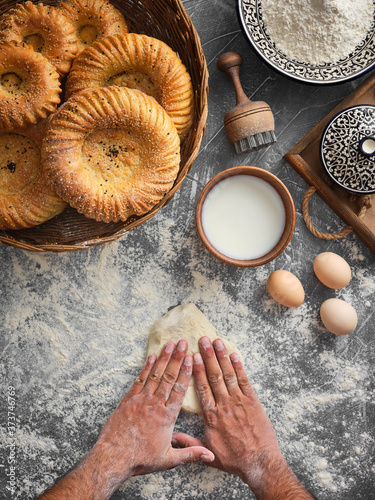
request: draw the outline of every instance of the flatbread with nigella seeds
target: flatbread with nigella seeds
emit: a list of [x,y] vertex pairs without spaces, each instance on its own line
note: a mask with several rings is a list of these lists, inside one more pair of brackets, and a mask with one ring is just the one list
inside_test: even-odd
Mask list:
[[0,230],[12,230],[28,228],[41,224],[62,212],[68,204],[59,198],[47,182],[41,164],[41,157],[40,146],[44,128],[47,120],[43,120],[34,125],[29,126],[16,132],[0,132]]
[[0,25],[0,43],[7,41],[14,41],[18,43],[25,43],[33,47],[34,50],[46,58],[56,69],[61,76],[65,75],[69,72],[73,59],[77,53],[78,49],[78,40],[73,26],[63,14],[57,9],[50,5],[44,5],[41,3],[35,4],[28,0],[27,2],[18,4],[1,16]]
[[54,67],[39,53],[35,52],[30,45],[5,42],[0,45],[0,130],[9,131],[35,123],[45,118],[56,110],[57,106],[60,102],[60,96],[61,88],[58,74]]
[[66,96],[69,97],[75,93],[85,89],[110,86],[114,85],[124,87],[137,89],[155,98],[158,103],[164,108],[172,120],[179,134],[181,141],[185,139],[193,123],[194,113],[194,95],[190,75],[178,55],[166,44],[160,40],[144,35],[131,33],[103,38],[81,53],[74,61],[66,83]]
[[78,40],[78,54],[89,46],[99,38],[122,33],[126,33],[129,31],[127,23],[119,9],[106,0],[66,0],[58,3],[57,9],[73,24]]
[[42,148],[42,162],[49,182],[59,196],[87,217],[106,222],[126,221],[132,215],[143,215],[156,205],[172,187],[179,170],[180,156],[180,141],[175,126],[163,108],[151,97],[138,90],[116,87],[117,86],[88,90],[77,93],[61,106],[49,121]]

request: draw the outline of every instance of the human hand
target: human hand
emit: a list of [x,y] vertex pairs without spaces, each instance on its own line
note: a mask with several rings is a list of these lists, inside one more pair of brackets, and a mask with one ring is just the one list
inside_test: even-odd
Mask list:
[[[251,487],[257,497],[261,499],[289,498],[298,499],[308,499],[312,498],[300,484],[281,454],[274,429],[261,404],[255,394],[247,377],[239,357],[235,352],[229,356],[222,340],[216,339],[212,345],[208,337],[202,337],[199,342],[201,354],[194,354],[194,374],[198,396],[200,400],[205,421],[205,434],[204,443],[193,437],[183,433],[174,434],[174,443],[183,446],[206,446],[213,451],[215,458],[209,465],[237,475]],[[285,491],[285,496],[279,494]],[[293,496],[288,496],[291,492]]]
[[111,477],[116,477],[119,484],[132,475],[139,475],[173,468],[181,464],[197,461],[209,462],[214,459],[213,453],[201,445],[178,449],[172,448],[171,444],[173,428],[191,377],[193,360],[191,356],[186,356],[187,342],[181,339],[176,346],[173,342],[169,342],[162,351],[158,359],[155,355],[151,355],[129,393],[124,398],[112,414],[102,430],[93,451],[100,454],[103,459],[111,463]]
[[76,468],[41,496],[40,500],[68,500],[72,498],[83,500],[108,500],[119,486],[130,476],[170,469],[182,464],[196,461],[209,462],[214,459],[213,453],[200,444],[186,447],[185,449],[176,449],[171,446],[173,428],[191,377],[193,360],[192,356],[186,356],[187,344],[186,340],[180,340],[176,346],[172,341],[166,345],[158,358],[154,354],[149,356],[143,369],[130,391],[123,399],[109,418],[92,450]]

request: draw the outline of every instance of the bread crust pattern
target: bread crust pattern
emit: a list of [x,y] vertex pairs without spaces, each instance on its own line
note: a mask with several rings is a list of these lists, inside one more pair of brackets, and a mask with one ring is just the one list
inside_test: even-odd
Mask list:
[[84,89],[114,85],[138,89],[155,98],[166,111],[174,123],[182,141],[185,138],[193,122],[194,110],[193,88],[189,74],[178,55],[165,43],[157,39],[144,35],[130,33],[102,38],[80,54],[74,61],[67,80],[66,89],[67,97]]
[[67,204],[58,197],[47,182],[41,164],[40,142],[36,138],[41,137],[40,130],[44,125],[44,121],[16,132],[0,132],[0,230],[14,230],[28,228],[42,223],[61,213]]
[[17,128],[21,128],[45,118],[56,110],[57,106],[60,102],[60,95],[61,90],[59,76],[54,67],[40,54],[34,51],[30,45],[22,44],[17,44],[13,42],[5,42],[0,45],[0,129],[4,131],[11,131]]
[[78,49],[78,40],[73,26],[65,16],[57,9],[50,5],[36,4],[28,1],[22,4],[18,4],[3,15],[0,22],[0,43],[7,41],[14,41],[18,43],[25,43],[31,45],[35,51],[40,53],[54,66],[62,77],[69,72],[73,59],[77,53]]
[[78,53],[88,47],[95,41],[100,38],[120,33],[127,33],[129,30],[126,22],[122,14],[116,7],[106,0],[68,0],[59,3],[57,8],[66,16],[73,25],[78,39]]
[[126,221],[132,215],[140,216],[155,206],[172,187],[179,170],[180,156],[180,140],[172,121],[162,107],[151,97],[137,90],[113,86],[83,91],[75,95],[62,105],[49,121],[42,148],[42,162],[49,182],[58,195],[87,217],[106,222]]

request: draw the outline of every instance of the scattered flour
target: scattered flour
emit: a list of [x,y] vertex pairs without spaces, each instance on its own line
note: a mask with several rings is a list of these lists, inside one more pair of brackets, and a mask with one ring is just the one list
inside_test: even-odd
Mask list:
[[364,39],[373,21],[374,7],[372,0],[285,0],[281,3],[277,0],[262,0],[261,5],[266,29],[276,47],[287,56],[292,59],[317,65],[323,63],[333,63],[348,56]]
[[[106,419],[133,382],[145,358],[147,340],[152,324],[170,308],[180,303],[195,302],[214,326],[241,349],[249,376],[260,399],[275,426],[281,448],[292,467],[320,499],[331,499],[336,491],[342,494],[375,473],[371,463],[374,446],[373,429],[367,429],[367,415],[373,407],[374,393],[371,387],[371,342],[360,334],[341,339],[328,334],[320,323],[317,304],[326,291],[323,286],[315,283],[310,262],[301,263],[298,275],[305,284],[308,299],[300,308],[287,309],[271,300],[266,291],[266,278],[276,267],[294,271],[292,250],[289,246],[279,259],[262,268],[248,269],[229,267],[211,257],[202,247],[195,230],[193,216],[181,215],[172,219],[158,213],[150,222],[137,230],[142,233],[142,242],[131,233],[122,240],[83,252],[57,255],[39,255],[2,247],[0,296],[7,299],[7,309],[2,326],[4,348],[0,370],[0,378],[16,387],[17,435],[17,462],[20,472],[16,499],[32,499],[82,458],[85,451],[89,450]],[[115,498],[174,500],[228,498],[254,498],[239,479],[199,464],[192,464],[172,471],[134,478],[125,483]],[[354,305],[372,299],[373,291],[369,283],[361,287],[362,276],[371,281],[371,273],[360,259],[348,296]],[[202,438],[203,424],[199,416],[180,414],[175,428]],[[360,320],[364,322],[371,317],[372,309],[364,308]],[[0,441],[8,443],[4,427],[0,427]]]

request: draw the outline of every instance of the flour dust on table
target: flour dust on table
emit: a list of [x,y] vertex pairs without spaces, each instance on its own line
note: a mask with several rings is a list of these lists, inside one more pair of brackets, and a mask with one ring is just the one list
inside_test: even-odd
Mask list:
[[[0,272],[0,296],[6,303],[2,320],[0,379],[15,387],[17,420],[15,440],[17,444],[18,489],[12,500],[31,500],[77,463],[91,447],[110,414],[134,382],[144,362],[149,334],[157,320],[176,305],[194,303],[211,324],[241,351],[249,378],[276,429],[280,446],[287,459],[307,486],[312,486],[319,498],[329,500],[351,490],[353,484],[375,476],[371,473],[374,439],[364,423],[375,395],[370,391],[371,367],[368,346],[370,342],[360,329],[345,338],[329,335],[319,320],[319,310],[311,302],[318,292],[325,294],[323,285],[313,281],[312,260],[295,265],[295,249],[289,246],[275,262],[249,270],[228,266],[214,258],[205,250],[196,232],[193,213],[182,213],[171,218],[159,211],[151,221],[117,242],[79,252],[60,254],[35,254],[8,247],[1,247]],[[192,464],[171,471],[133,478],[125,483],[113,498],[140,500],[212,500],[218,498],[253,498],[247,487],[237,478],[200,464]],[[361,324],[371,323],[374,306],[374,276],[353,236],[341,244],[348,261],[356,263],[350,287],[336,293],[347,302],[366,304],[360,318]],[[307,300],[298,308],[288,309],[276,303],[268,294],[266,284],[270,272],[278,268],[297,272],[306,289]],[[175,430],[203,438],[203,420],[201,416],[180,412]],[[6,430],[5,417],[0,420],[0,440],[5,446],[11,442]]]

